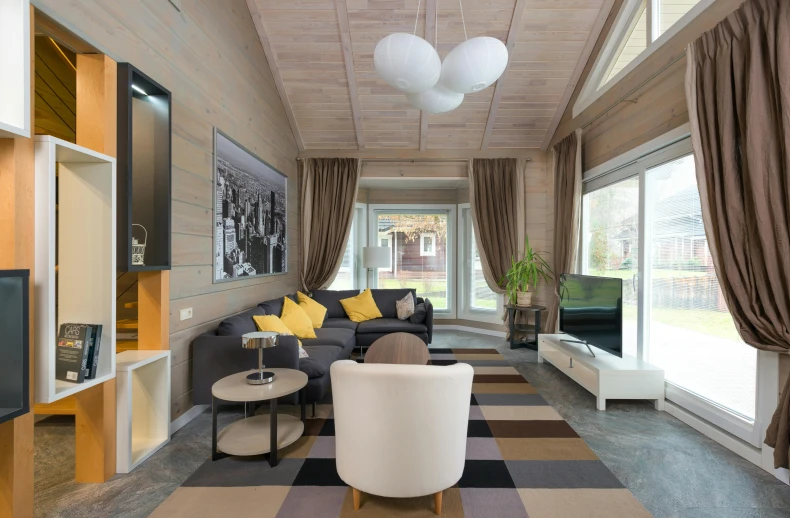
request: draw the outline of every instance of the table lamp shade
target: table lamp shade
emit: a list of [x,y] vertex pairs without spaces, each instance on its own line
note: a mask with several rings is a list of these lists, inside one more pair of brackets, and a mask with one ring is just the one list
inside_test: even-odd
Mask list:
[[387,247],[363,247],[362,267],[367,269],[380,268],[386,268],[390,266],[391,256],[391,248]]

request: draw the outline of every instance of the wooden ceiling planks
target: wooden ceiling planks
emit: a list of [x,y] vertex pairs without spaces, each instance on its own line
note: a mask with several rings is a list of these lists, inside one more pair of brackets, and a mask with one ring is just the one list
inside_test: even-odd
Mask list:
[[[463,4],[467,37],[490,36],[509,43],[511,52],[509,68],[499,83],[481,92],[467,95],[462,105],[451,113],[426,116],[411,106],[402,94],[382,81],[375,72],[372,59],[376,43],[390,33],[416,31],[433,44],[438,29],[437,49],[441,58],[466,38],[458,3],[423,0],[417,17],[418,0],[296,0],[286,3],[279,0],[248,0],[251,10],[256,10],[272,54],[270,65],[282,85],[286,104],[305,149],[337,149],[402,150],[520,149],[541,147],[556,127],[556,115],[567,101],[566,90],[577,80],[573,77],[580,59],[587,59],[586,46],[606,0],[465,0]],[[437,11],[434,28],[433,8]]]

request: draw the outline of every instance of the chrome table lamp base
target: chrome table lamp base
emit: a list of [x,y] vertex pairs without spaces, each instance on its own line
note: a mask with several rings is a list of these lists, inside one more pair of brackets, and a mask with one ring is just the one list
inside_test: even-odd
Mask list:
[[261,385],[270,383],[275,380],[275,374],[272,372],[259,369],[259,370],[250,374],[246,378],[246,383],[253,385]]

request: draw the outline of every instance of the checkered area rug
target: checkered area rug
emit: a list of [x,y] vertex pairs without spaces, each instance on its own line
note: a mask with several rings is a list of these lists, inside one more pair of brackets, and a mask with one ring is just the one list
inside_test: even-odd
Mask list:
[[[431,360],[434,365],[447,365],[459,362],[469,363],[475,370],[470,410],[465,470],[458,484],[444,492],[443,516],[491,518],[572,518],[576,517],[635,518],[651,516],[596,456],[569,425],[495,349],[431,349]],[[338,476],[335,465],[334,424],[331,405],[318,405],[317,419],[308,419],[304,435],[294,444],[280,451],[280,464],[272,469],[263,457],[231,457],[213,462],[208,460],[151,515],[155,517],[250,516],[280,518],[343,518],[348,517],[433,516],[433,496],[405,499],[384,498],[363,494],[360,511],[353,511],[352,491]],[[299,409],[285,409],[296,416]]]

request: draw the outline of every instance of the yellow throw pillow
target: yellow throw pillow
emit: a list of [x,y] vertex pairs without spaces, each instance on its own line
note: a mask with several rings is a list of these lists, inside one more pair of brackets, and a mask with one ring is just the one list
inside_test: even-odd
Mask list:
[[299,291],[297,295],[299,305],[311,319],[313,328],[321,328],[328,309],[322,305]]
[[361,322],[377,318],[382,318],[382,315],[373,299],[371,289],[367,289],[358,296],[345,299],[341,299],[340,302],[351,321],[357,322]]
[[284,303],[280,319],[291,332],[299,338],[316,338],[311,319],[302,307],[296,303],[289,297],[284,297]]
[[[280,318],[274,315],[256,315],[252,317],[256,324],[258,330],[261,331],[277,332],[281,335],[289,336],[293,336],[293,334],[289,328],[284,324]],[[300,349],[302,346],[301,341],[298,340]]]

